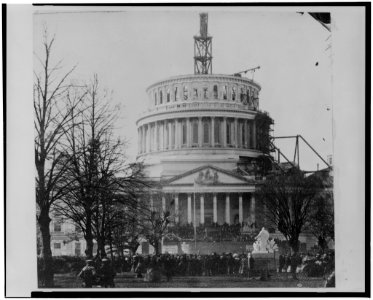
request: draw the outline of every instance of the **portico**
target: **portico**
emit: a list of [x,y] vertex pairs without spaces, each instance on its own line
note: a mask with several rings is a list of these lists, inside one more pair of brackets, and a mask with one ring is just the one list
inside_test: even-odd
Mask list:
[[220,225],[225,223],[229,225],[244,222],[250,224],[255,223],[255,216],[257,208],[254,194],[255,188],[254,182],[242,176],[211,166],[203,166],[172,178],[163,184],[162,191],[162,208],[170,212],[175,224],[186,225],[184,224],[209,225],[215,223]]

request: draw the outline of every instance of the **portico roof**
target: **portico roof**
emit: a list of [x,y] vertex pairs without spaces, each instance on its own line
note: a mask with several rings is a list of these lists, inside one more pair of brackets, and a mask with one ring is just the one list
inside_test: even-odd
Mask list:
[[217,192],[215,193],[224,192],[251,192],[255,191],[255,182],[231,171],[226,170],[210,165],[204,165],[173,177],[172,179],[166,180],[161,183],[163,188],[162,188],[164,192],[171,192],[175,193],[180,192]]

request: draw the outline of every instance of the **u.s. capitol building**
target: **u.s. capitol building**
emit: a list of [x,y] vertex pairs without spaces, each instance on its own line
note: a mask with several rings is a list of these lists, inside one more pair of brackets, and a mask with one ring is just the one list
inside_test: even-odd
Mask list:
[[259,93],[261,88],[258,83],[239,74],[232,75],[212,74],[211,37],[207,35],[207,14],[201,14],[201,35],[195,38],[195,74],[176,76],[155,83],[147,88],[147,110],[137,119],[138,137],[138,158],[144,161],[148,178],[159,183],[159,187],[153,193],[161,196],[160,204],[155,202],[156,197],[150,197],[150,205],[160,205],[165,210],[169,210],[174,216],[174,223],[181,225],[191,224],[208,226],[215,224],[246,224],[252,228],[262,226],[265,219],[257,217],[259,212],[263,216],[264,205],[256,200],[254,194],[255,188],[260,180],[255,172],[257,158],[263,154],[259,149],[258,137],[266,130],[268,135],[269,127],[261,128],[257,121],[258,114],[265,114],[259,110]]

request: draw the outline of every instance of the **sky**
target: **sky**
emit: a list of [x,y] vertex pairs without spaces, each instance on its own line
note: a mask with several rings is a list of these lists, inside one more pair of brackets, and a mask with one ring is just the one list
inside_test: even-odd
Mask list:
[[[101,86],[113,92],[113,104],[120,103],[122,107],[121,118],[117,125],[117,134],[129,141],[127,154],[130,159],[135,159],[137,152],[137,131],[135,122],[147,103],[146,88],[153,83],[168,77],[193,73],[193,36],[199,34],[199,13],[208,12],[208,33],[212,36],[213,62],[213,74],[232,74],[246,69],[261,66],[254,74],[254,78],[262,87],[259,97],[259,106],[261,110],[267,111],[275,121],[273,136],[288,136],[300,134],[317,150],[324,159],[333,152],[332,123],[332,34],[307,14],[299,14],[284,7],[279,11],[269,10],[262,7],[228,8],[190,8],[186,9],[161,7],[153,8],[132,9],[125,7],[104,9],[59,7],[54,9],[44,8],[34,14],[34,53],[40,56],[42,52],[41,47],[43,28],[47,27],[49,33],[56,36],[52,59],[56,62],[62,58],[65,71],[77,64],[77,67],[70,78],[88,82],[97,72]],[[321,169],[326,166],[301,142],[300,147],[300,164],[302,169],[315,171],[318,163]],[[294,155],[295,140],[279,140],[275,143],[291,160]],[[252,78],[252,74],[247,73],[248,78]]]

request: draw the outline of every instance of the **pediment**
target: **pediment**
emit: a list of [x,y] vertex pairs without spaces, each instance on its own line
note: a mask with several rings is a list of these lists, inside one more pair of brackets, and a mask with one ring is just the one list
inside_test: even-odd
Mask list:
[[176,176],[164,183],[167,185],[196,185],[205,186],[224,185],[228,185],[247,184],[248,180],[241,176],[232,172],[225,170],[212,166],[207,165],[207,166],[200,167]]

